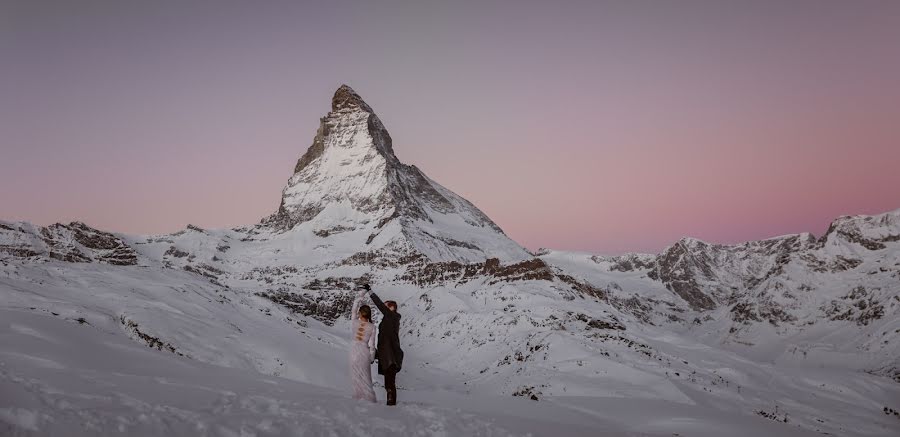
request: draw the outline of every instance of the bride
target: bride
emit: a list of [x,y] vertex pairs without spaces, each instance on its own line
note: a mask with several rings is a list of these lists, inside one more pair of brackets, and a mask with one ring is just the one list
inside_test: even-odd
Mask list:
[[374,360],[376,340],[375,327],[371,320],[371,308],[367,305],[360,305],[366,294],[366,290],[359,290],[351,310],[352,326],[352,336],[349,354],[351,383],[352,383],[353,399],[363,399],[372,402],[376,402],[375,393],[372,386],[371,365]]

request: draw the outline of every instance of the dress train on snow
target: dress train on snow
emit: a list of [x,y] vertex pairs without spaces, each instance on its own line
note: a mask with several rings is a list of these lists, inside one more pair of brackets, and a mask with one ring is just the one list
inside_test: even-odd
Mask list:
[[361,290],[354,301],[351,313],[352,322],[351,343],[349,352],[350,374],[353,395],[353,399],[363,399],[372,402],[377,402],[373,386],[371,372],[371,365],[374,360],[376,339],[374,324],[359,319],[359,308],[366,293]]

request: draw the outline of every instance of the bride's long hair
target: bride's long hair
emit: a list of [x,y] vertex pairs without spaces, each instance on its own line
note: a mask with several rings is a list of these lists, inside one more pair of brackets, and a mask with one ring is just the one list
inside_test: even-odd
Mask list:
[[362,315],[363,317],[367,322],[371,323],[371,308],[367,305],[361,305],[359,309],[359,315]]

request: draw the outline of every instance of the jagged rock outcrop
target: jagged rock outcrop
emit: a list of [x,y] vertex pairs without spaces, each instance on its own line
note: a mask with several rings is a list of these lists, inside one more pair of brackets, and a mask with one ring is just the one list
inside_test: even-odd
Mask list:
[[124,241],[116,235],[92,228],[80,222],[73,222],[67,225],[57,223],[46,227],[35,226],[27,223],[18,223],[0,222],[0,254],[21,258],[38,257],[70,262],[97,262],[115,265],[136,265],[138,260],[137,253]]
[[[890,301],[892,292],[879,285],[900,278],[900,209],[875,216],[847,216],[836,219],[821,238],[806,233],[790,235],[733,245],[712,244],[692,238],[683,238],[657,255],[631,254],[609,257],[593,256],[591,260],[611,272],[641,273],[648,279],[658,282],[696,311],[712,310],[724,306],[735,324],[731,332],[757,322],[766,323],[776,327],[793,323],[813,323],[817,320],[848,320],[865,325],[884,316],[896,302]],[[855,290],[870,290],[864,298],[857,298]]]
[[826,233],[818,240],[821,247],[839,245],[843,242],[856,244],[868,250],[875,251],[887,248],[890,243],[900,242],[900,209],[896,211],[873,216],[844,216],[833,221]]

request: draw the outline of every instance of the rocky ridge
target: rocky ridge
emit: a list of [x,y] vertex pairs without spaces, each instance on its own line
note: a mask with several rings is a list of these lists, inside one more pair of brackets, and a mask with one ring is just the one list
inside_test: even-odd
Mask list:
[[376,249],[387,247],[398,253],[417,253],[435,261],[471,261],[493,257],[509,260],[520,260],[528,257],[527,252],[507,237],[499,227],[474,205],[431,180],[417,167],[401,163],[394,153],[391,136],[370,106],[350,87],[343,85],[334,93],[331,112],[322,118],[312,144],[298,161],[283,193],[281,204],[276,212],[262,221],[265,226],[283,232],[314,220],[329,208],[353,210],[353,214],[333,214],[315,230],[321,236],[343,231],[358,237],[360,247]]

